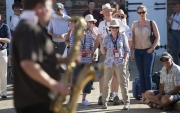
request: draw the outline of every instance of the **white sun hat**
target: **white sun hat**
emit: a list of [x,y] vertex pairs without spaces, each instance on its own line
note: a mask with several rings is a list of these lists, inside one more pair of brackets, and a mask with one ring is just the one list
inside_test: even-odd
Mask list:
[[97,22],[96,18],[95,20],[92,14],[89,14],[85,16],[85,20],[86,22],[91,21],[93,21],[95,24]]
[[112,8],[111,7],[109,3],[104,4],[106,5],[102,5],[102,11],[100,13],[102,14],[104,10],[108,10],[113,11],[116,9]]

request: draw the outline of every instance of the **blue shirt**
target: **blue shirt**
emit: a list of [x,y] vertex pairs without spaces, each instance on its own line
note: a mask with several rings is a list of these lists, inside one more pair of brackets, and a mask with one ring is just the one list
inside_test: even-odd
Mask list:
[[118,37],[116,45],[118,51],[120,55],[120,57],[116,58],[115,57],[113,53],[114,48],[115,50],[114,46],[114,42],[113,44],[111,35],[106,36],[103,40],[102,45],[105,49],[106,51],[106,55],[104,63],[107,67],[112,67],[112,66],[114,62],[117,67],[124,63],[124,54],[127,50],[128,53],[130,50],[128,43],[128,39],[127,38],[124,34],[120,34]]
[[[0,25],[0,38],[6,38],[11,39],[11,35],[10,30],[7,24],[3,23]],[[7,43],[4,43],[0,42],[3,46],[1,47],[5,49],[6,47],[7,49]]]

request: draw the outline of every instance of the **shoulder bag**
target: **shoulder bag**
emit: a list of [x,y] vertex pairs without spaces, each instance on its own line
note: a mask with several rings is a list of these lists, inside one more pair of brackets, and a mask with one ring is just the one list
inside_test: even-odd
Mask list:
[[[150,39],[151,43],[153,44],[156,38],[154,34],[152,23],[152,21],[150,21],[151,32]],[[155,48],[155,50],[158,50],[159,49],[159,45],[158,44]]]

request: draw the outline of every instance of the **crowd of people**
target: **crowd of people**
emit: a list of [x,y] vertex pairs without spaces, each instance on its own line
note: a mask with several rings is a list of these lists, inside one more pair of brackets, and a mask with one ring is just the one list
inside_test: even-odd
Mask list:
[[[72,83],[64,83],[58,82],[61,76],[60,73],[66,71],[58,64],[66,64],[69,56],[67,54],[67,58],[62,57],[65,53],[69,54],[74,44],[74,37],[77,20],[71,18],[65,11],[64,5],[62,3],[52,2],[52,0],[35,0],[37,1],[24,0],[23,11],[21,4],[17,3],[13,4],[12,8],[14,12],[14,16],[11,17],[11,30],[2,20],[0,15],[0,64],[2,64],[0,69],[1,85],[1,98],[7,98],[6,80],[7,70],[7,65],[12,65],[14,78],[14,103],[17,113],[28,113],[30,112],[37,113],[41,112],[46,113],[51,113],[49,107],[51,100],[48,94],[50,90],[58,92],[62,95],[66,95],[78,74],[82,69],[85,64],[90,64],[97,63],[93,59],[94,52],[99,49],[99,58],[98,63],[103,63],[103,68],[99,72],[99,97],[97,101],[97,105],[102,105],[102,109],[108,109],[107,102],[113,102],[114,105],[120,105],[121,102],[124,104],[123,110],[129,110],[130,106],[129,91],[128,87],[130,74],[128,66],[129,64],[129,59],[135,61],[139,75],[142,98],[138,104],[147,104],[152,108],[156,108],[166,110],[171,110],[174,103],[180,100],[180,68],[178,65],[178,49],[180,45],[179,39],[180,33],[180,3],[176,4],[175,11],[170,18],[167,18],[167,21],[171,26],[172,31],[171,36],[173,55],[172,56],[166,52],[163,53],[160,59],[163,65],[160,77],[160,90],[158,91],[152,90],[152,72],[155,55],[154,51],[160,39],[159,31],[155,21],[151,21],[146,17],[148,12],[147,7],[140,5],[136,10],[139,20],[134,21],[131,28],[127,25],[129,17],[125,9],[120,0],[110,0],[110,2],[102,5],[102,11],[95,10],[95,0],[88,0],[88,10],[82,14],[87,24],[87,28],[81,38],[81,43],[80,56],[73,56],[81,59],[76,67],[72,76]],[[83,90],[82,99],[82,104],[87,106],[91,104],[86,98],[87,94],[90,94],[93,87],[93,81],[90,81]],[[155,41],[152,43],[150,39],[151,31],[151,22],[155,37]],[[118,90],[120,86],[121,90],[122,100],[120,102]],[[9,51],[7,56],[7,46],[9,42]],[[9,55],[9,64],[8,63],[8,57]],[[11,64],[11,60],[14,62]]]

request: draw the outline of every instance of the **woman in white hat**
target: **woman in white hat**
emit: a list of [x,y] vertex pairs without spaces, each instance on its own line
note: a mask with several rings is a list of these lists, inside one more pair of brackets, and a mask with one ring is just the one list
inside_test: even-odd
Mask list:
[[[93,53],[94,49],[94,41],[91,34],[90,36],[87,32],[89,32],[87,29],[82,36],[81,39],[81,60],[79,64],[78,64],[74,70],[73,74],[73,78],[72,82],[74,83],[75,80],[80,71],[82,70],[85,65],[83,64],[90,64],[92,63],[91,54]],[[76,25],[77,19],[75,18],[76,19],[71,18],[73,19],[69,19],[69,20],[71,23],[72,30],[71,31],[69,39],[66,40],[66,43],[70,45],[70,52],[73,47],[74,43],[74,33]],[[84,105],[89,106],[90,104],[91,103],[87,100],[86,99],[86,95],[91,93],[91,87],[92,83],[90,82],[88,82],[83,90],[82,98],[82,102],[80,102]]]
[[121,8],[120,10],[119,10],[115,13],[113,15],[114,18],[119,19],[125,24],[127,25],[127,24],[126,20],[127,16]]
[[87,23],[87,33],[91,34],[94,40],[96,40],[97,37],[97,33],[98,29],[95,25],[96,21],[97,22],[96,18],[95,20],[92,14],[89,14],[85,16],[85,20]]
[[103,89],[102,99],[103,103],[103,109],[107,109],[107,100],[108,92],[110,85],[110,83],[114,73],[114,71],[118,79],[118,82],[120,86],[124,104],[123,110],[127,110],[129,109],[130,99],[129,101],[128,89],[126,81],[126,69],[127,55],[130,50],[129,46],[128,45],[128,41],[127,37],[123,34],[119,32],[120,29],[118,20],[112,20],[110,23],[110,24],[108,27],[111,32],[111,34],[107,35],[104,39],[100,38],[100,47],[102,54],[106,54],[104,64],[105,65]]

